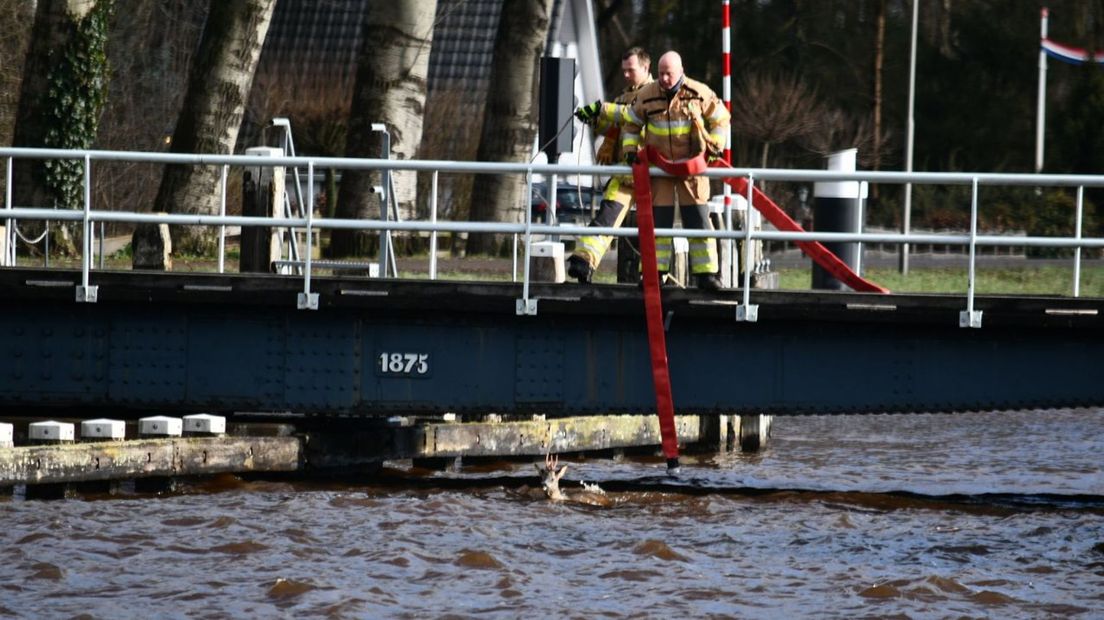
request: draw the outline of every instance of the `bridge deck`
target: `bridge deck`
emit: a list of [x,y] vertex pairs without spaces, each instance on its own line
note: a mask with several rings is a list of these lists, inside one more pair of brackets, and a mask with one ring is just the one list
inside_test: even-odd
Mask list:
[[[0,408],[8,410],[47,407],[110,408],[135,416],[163,410],[290,411],[325,414],[388,415],[398,412],[486,411],[551,414],[646,413],[654,409],[640,291],[629,285],[531,285],[530,296],[539,299],[537,316],[516,316],[521,284],[493,282],[398,281],[348,277],[312,278],[312,290],[320,295],[319,311],[295,309],[303,281],[290,277],[97,271],[98,303],[75,303],[79,272],[36,269],[0,269]],[[925,411],[1104,405],[1104,374],[1098,361],[1104,300],[1047,297],[977,296],[974,307],[985,314],[981,330],[957,327],[965,297],[941,295],[891,295],[796,291],[754,291],[751,302],[760,305],[757,323],[735,322],[739,291],[708,294],[691,290],[664,291],[674,398],[679,413],[771,413]]]

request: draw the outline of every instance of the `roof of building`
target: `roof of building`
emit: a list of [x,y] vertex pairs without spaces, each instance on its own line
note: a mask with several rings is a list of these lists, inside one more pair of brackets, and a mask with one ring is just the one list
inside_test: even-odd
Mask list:
[[[351,91],[355,78],[357,62],[362,43],[362,25],[371,8],[371,2],[364,0],[300,0],[277,3],[261,57],[262,68],[271,71],[277,66],[281,72],[291,67],[310,73],[325,81]],[[429,65],[429,91],[446,87],[452,82],[485,83],[491,67],[495,37],[503,0],[438,0]]]

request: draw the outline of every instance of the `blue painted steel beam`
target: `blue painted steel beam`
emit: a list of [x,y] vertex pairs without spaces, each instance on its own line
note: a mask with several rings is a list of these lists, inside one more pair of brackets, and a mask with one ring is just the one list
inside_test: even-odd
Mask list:
[[[23,285],[29,278],[0,280],[0,413],[50,407],[106,409],[134,417],[154,411],[290,411],[321,414],[382,415],[419,412],[653,413],[654,398],[640,296],[634,287],[534,286],[534,295],[541,299],[537,317],[514,315],[520,285],[317,280],[323,307],[317,311],[295,310],[296,280],[271,277],[161,278],[170,284],[120,274],[99,274],[100,302],[74,304],[71,289]],[[1098,300],[977,298],[987,322],[981,330],[956,326],[962,299],[936,296],[874,296],[850,294],[757,292],[761,320],[753,324],[733,320],[736,291],[710,297],[689,290],[667,295],[669,357],[676,410],[680,413],[806,413],[975,410],[1104,405],[1104,369],[1099,362],[1103,332]]]

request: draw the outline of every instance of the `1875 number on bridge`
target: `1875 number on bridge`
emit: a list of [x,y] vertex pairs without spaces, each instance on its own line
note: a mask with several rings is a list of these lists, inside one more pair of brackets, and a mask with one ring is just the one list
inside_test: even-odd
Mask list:
[[376,369],[379,374],[390,376],[408,376],[415,377],[428,376],[430,370],[429,353],[399,352],[380,352],[376,359]]

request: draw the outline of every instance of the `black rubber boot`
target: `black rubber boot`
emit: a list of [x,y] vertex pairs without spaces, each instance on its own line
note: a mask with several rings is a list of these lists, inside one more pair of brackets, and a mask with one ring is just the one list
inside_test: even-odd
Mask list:
[[708,291],[719,291],[722,287],[721,282],[716,274],[708,273],[710,274],[696,274],[695,277],[696,285],[698,289]]
[[568,258],[567,265],[567,275],[575,279],[582,284],[591,284],[594,270],[584,258],[576,255],[573,255]]

